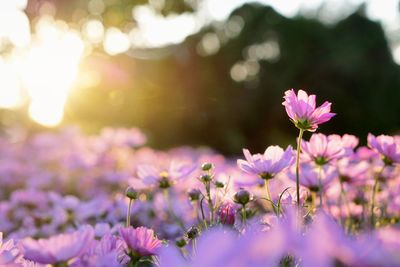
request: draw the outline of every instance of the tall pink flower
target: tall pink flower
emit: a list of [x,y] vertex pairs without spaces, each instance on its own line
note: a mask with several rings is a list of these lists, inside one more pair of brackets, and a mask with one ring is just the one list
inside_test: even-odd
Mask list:
[[390,165],[394,163],[400,163],[400,142],[399,138],[391,136],[385,135],[380,135],[376,137],[372,134],[368,134],[368,146],[373,150],[381,155],[385,164]]
[[151,256],[156,254],[161,247],[162,243],[155,235],[153,230],[145,227],[140,227],[136,228],[130,227],[124,227],[119,230],[121,236],[131,251],[138,256]]
[[328,121],[336,114],[330,113],[331,107],[331,103],[326,101],[320,107],[316,108],[316,95],[309,95],[303,90],[299,90],[297,96],[293,89],[286,91],[284,97],[285,101],[282,103],[285,107],[287,113],[291,120],[297,128],[313,132],[318,128],[318,125]]
[[243,149],[244,157],[245,155],[246,160],[236,160],[239,168],[248,173],[255,174],[266,180],[271,179],[277,174],[293,164],[294,162],[294,156],[292,147],[290,145],[285,151],[278,146],[270,146],[265,150],[264,154],[257,154],[251,155],[248,149]]
[[309,142],[306,141],[302,142],[301,147],[303,152],[304,158],[307,160],[313,161],[319,165],[323,165],[335,159],[338,159],[344,156],[346,152],[344,148],[341,140],[336,138],[329,138],[332,136],[327,136],[323,134],[320,133],[312,135]]

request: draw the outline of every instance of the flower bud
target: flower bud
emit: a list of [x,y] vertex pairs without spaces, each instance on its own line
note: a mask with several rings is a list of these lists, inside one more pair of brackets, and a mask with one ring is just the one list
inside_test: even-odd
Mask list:
[[201,193],[202,192],[198,189],[191,189],[188,193],[190,202],[191,201],[195,201],[199,200]]
[[233,225],[235,221],[235,217],[236,211],[235,207],[230,203],[225,203],[221,205],[217,212],[218,217],[220,222],[223,224],[229,225]]
[[199,229],[195,226],[193,226],[189,228],[186,234],[188,238],[192,240],[193,239],[197,238],[199,235]]
[[225,184],[223,182],[217,181],[216,180],[215,185],[217,188],[224,188]]
[[128,187],[125,192],[126,197],[130,198],[128,199],[136,200],[138,197],[138,192],[132,187]]
[[200,176],[200,180],[205,183],[206,182],[210,182],[212,179],[212,177],[208,174],[204,174]]
[[211,163],[203,163],[201,167],[202,170],[204,171],[208,171],[212,169],[213,167],[214,169],[214,165]]
[[239,204],[243,205],[243,206],[247,204],[250,200],[250,194],[247,190],[241,189],[239,191],[235,193],[234,197],[234,201]]
[[177,239],[176,237],[175,243],[177,247],[181,248],[187,245],[187,242],[185,238],[183,237],[178,237]]

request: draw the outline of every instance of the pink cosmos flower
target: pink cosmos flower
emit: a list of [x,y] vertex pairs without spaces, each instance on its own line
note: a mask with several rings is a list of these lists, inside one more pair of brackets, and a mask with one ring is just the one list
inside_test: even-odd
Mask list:
[[394,163],[400,163],[400,143],[399,138],[391,136],[385,135],[380,135],[376,137],[372,134],[368,134],[368,146],[383,157],[383,162],[384,160],[385,164],[390,165]]
[[158,250],[162,247],[162,242],[156,237],[153,230],[145,227],[140,227],[136,228],[130,227],[122,227],[119,231],[122,238],[127,245],[129,249],[131,249],[133,253],[137,253],[140,256],[151,256],[157,254]]
[[47,239],[42,239],[36,240],[29,238],[24,239],[21,243],[25,258],[43,264],[53,264],[67,261],[80,256],[84,253],[94,239],[94,229],[90,226],[85,226],[80,229],[71,233],[55,235]]
[[297,128],[314,132],[318,127],[318,125],[328,121],[336,114],[330,113],[331,103],[326,101],[320,107],[316,108],[316,95],[308,95],[304,90],[299,90],[297,96],[293,89],[286,91],[284,97],[285,101],[282,103],[285,107],[287,113],[291,120]]
[[[312,191],[319,191],[319,175],[321,175],[321,186],[324,191],[338,175],[336,168],[330,165],[326,165],[322,167],[321,174],[317,167],[313,164],[306,163],[302,163],[300,166],[302,176],[300,182],[300,184],[308,188]],[[294,170],[288,173],[289,178],[295,181],[296,178]]]
[[277,174],[292,165],[294,161],[293,149],[290,145],[285,151],[278,146],[269,146],[265,151],[263,155],[257,154],[251,155],[248,149],[243,149],[244,157],[245,155],[246,160],[236,160],[239,168],[248,173],[255,174],[259,175],[262,179],[271,179]]
[[335,159],[338,159],[344,156],[346,152],[344,148],[341,140],[336,138],[329,138],[332,136],[328,136],[318,133],[320,134],[313,134],[311,137],[309,142],[303,141],[301,145],[303,153],[303,157],[307,160],[313,161],[319,165],[323,165]]
[[330,135],[327,137],[331,140],[336,140],[341,141],[343,147],[345,151],[345,156],[350,156],[354,154],[354,150],[357,146],[359,144],[359,140],[356,136],[348,134],[345,134],[342,136],[334,134]]

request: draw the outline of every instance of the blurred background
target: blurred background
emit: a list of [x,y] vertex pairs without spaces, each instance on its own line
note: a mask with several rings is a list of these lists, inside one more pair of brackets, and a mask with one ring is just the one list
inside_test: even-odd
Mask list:
[[326,133],[355,134],[365,139],[367,132],[394,134],[400,127],[400,6],[398,0],[263,0],[257,1],[233,0],[0,0],[0,131],[15,137],[19,132],[30,133],[46,129],[55,130],[71,125],[77,126],[87,133],[95,133],[104,127],[138,127],[148,135],[150,145],[156,148],[167,148],[181,145],[210,146],[225,154],[239,154],[243,146],[257,152],[272,144],[285,145],[293,141],[298,132],[289,121],[281,103],[284,91],[291,88],[302,89],[317,95],[317,105],[326,100],[333,102],[333,112],[339,114],[328,123],[322,125],[320,131]]

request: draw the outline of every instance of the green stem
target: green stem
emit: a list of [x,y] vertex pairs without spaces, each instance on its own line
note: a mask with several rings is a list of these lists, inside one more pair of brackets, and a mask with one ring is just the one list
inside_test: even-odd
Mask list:
[[313,211],[316,205],[315,206],[317,195],[315,194],[318,194],[314,191],[311,191],[311,211]]
[[340,195],[341,203],[341,207],[343,202],[345,203],[345,205],[347,212],[347,216],[345,220],[344,226],[345,230],[348,226],[349,219],[351,215],[351,210],[348,202],[347,199],[344,189],[344,185],[342,181],[340,180],[341,193]]
[[246,222],[247,218],[245,205],[243,205],[242,208],[242,218],[244,225]]
[[298,138],[297,142],[297,146],[296,165],[296,182],[297,206],[300,207],[300,181],[299,172],[300,160],[301,142],[304,131],[303,129],[300,129]]
[[322,166],[320,164],[318,167],[318,176],[319,192],[319,208],[322,208],[323,201],[322,198],[323,194],[322,179],[321,174],[322,170]]
[[129,227],[131,224],[130,218],[131,216],[131,208],[133,200],[134,199],[129,199],[129,201],[127,213],[126,223],[126,227]]
[[274,212],[274,213],[278,215],[273,201],[272,200],[269,188],[269,180],[267,179],[264,180],[265,189],[267,194],[267,198],[270,202],[271,205]]
[[210,224],[212,225],[214,221],[214,208],[211,197],[210,188],[210,182],[207,182],[206,187],[207,198],[208,204],[210,211]]
[[163,190],[165,200],[167,201],[168,207],[168,211],[169,213],[178,224],[184,231],[185,227],[185,226],[183,222],[175,213],[173,209],[173,204],[170,197],[168,188],[167,188]]
[[384,169],[386,165],[383,165],[383,166],[380,171],[379,171],[375,177],[375,179],[373,187],[371,205],[371,211],[370,209],[371,215],[371,227],[374,228],[375,228],[376,220],[374,212],[375,206],[375,202],[376,194],[378,193],[379,183],[379,179],[382,174]]

